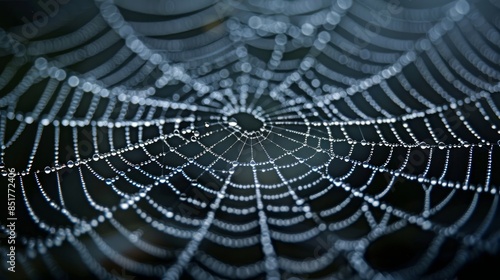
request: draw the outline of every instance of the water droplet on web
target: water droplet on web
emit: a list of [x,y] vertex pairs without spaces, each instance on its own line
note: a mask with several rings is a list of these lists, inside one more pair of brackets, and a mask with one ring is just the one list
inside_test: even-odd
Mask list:
[[422,183],[424,180],[425,179],[423,175],[419,175],[417,178],[417,181],[420,183]]
[[185,193],[181,193],[179,197],[180,200],[183,201],[187,200],[187,195]]
[[431,178],[430,182],[433,186],[434,185],[437,183],[437,179],[433,177],[434,178]]
[[250,163],[251,166],[255,166],[256,164],[257,163],[253,160],[251,160]]
[[138,237],[137,234],[133,233],[129,235],[129,240],[133,243],[137,242],[138,241]]
[[67,167],[70,168],[74,167],[74,162],[70,160],[67,162]]
[[107,185],[111,185],[113,182],[114,181],[110,178],[107,178],[105,181],[105,182]]
[[94,161],[98,161],[100,157],[99,156],[98,154],[94,154],[92,157],[92,158]]
[[438,144],[438,148],[442,150],[446,148],[446,144],[442,142],[439,142]]
[[44,171],[47,175],[48,174],[51,172],[51,169],[48,165],[47,167],[45,167]]
[[431,222],[427,221],[424,221],[421,226],[422,226],[423,229],[426,230],[430,229],[432,225]]
[[420,148],[425,149],[429,148],[429,144],[425,142],[420,142],[422,143],[419,143]]
[[122,200],[120,203],[120,208],[124,210],[128,209],[129,208],[129,204],[126,200]]
[[230,120],[229,118],[228,125],[232,127],[233,127],[237,125],[237,120],[235,118],[231,118]]
[[318,226],[318,228],[321,232],[322,231],[326,230],[327,227],[326,224],[322,223]]

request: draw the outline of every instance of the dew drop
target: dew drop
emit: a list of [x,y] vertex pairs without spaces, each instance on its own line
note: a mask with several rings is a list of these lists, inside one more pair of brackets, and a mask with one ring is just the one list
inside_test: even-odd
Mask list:
[[232,127],[236,126],[237,124],[237,120],[234,118],[232,118],[228,121],[228,125]]
[[438,144],[438,148],[442,150],[446,148],[446,144],[442,142],[439,142]]
[[129,207],[129,203],[128,205],[127,201],[122,201],[120,204],[120,208],[124,210],[128,209]]
[[433,185],[437,184],[437,179],[433,177],[432,179],[431,177],[430,183]]
[[417,181],[420,183],[422,183],[424,180],[425,179],[424,176],[420,175],[417,177]]
[[137,242],[138,241],[138,237],[137,234],[134,233],[129,235],[129,240],[133,243]]
[[326,224],[322,223],[318,226],[318,229],[321,231],[325,231],[327,227]]

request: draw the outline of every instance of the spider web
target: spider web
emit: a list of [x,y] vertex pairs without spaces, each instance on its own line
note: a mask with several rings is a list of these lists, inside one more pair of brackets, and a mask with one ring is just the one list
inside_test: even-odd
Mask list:
[[[48,17],[0,28],[2,71],[0,75],[0,130],[2,173],[6,177],[9,168],[16,168],[17,276],[31,278],[96,277],[100,279],[157,278],[233,279],[354,278],[451,278],[477,254],[497,254],[500,235],[498,168],[499,163],[500,17],[496,1],[443,1],[423,3],[328,1],[149,1],[118,0],[73,3],[51,2]],[[0,227],[4,234],[10,234],[3,218]],[[2,257],[6,256],[9,247],[2,245]]]

